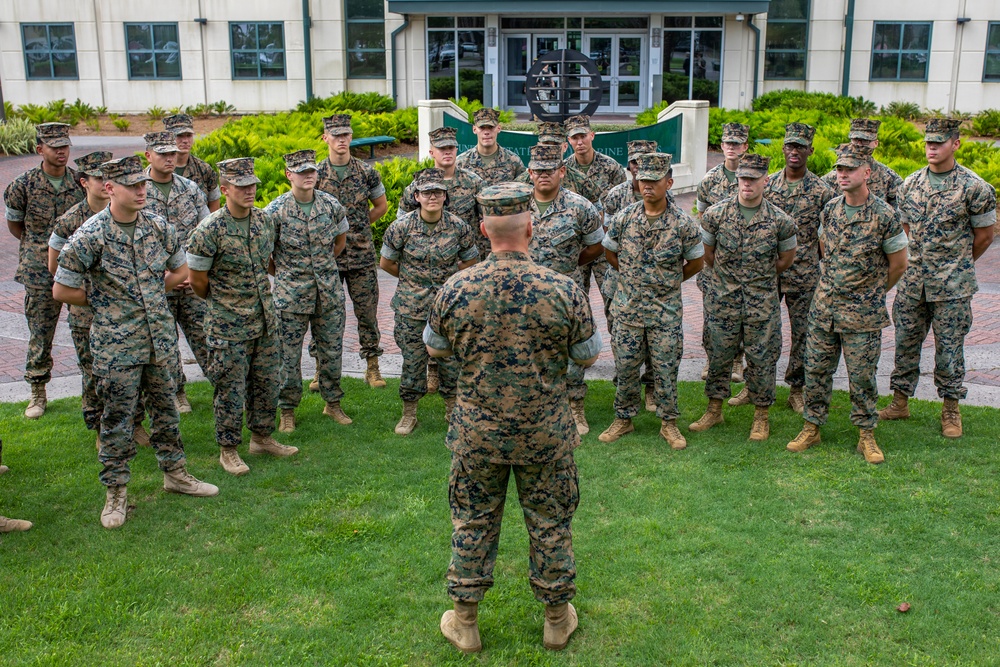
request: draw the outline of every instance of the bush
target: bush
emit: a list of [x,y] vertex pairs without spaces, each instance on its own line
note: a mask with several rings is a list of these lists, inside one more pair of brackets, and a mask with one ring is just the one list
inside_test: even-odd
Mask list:
[[657,105],[640,112],[636,117],[636,126],[646,126],[655,124],[657,122],[659,113],[668,108],[671,102],[663,101]]
[[979,136],[983,136],[996,137],[1000,136],[1000,110],[996,109],[988,109],[979,113],[972,121],[972,130],[974,135]]
[[866,117],[872,115],[876,112],[875,104],[861,97],[845,97],[828,93],[807,92],[795,90],[785,89],[762,94],[753,101],[752,108],[754,112],[781,109],[813,109],[822,111],[826,114],[848,118],[857,117]]
[[0,122],[0,152],[9,155],[16,155],[34,153],[36,141],[36,133],[34,125],[27,119],[8,116],[7,122]]
[[316,98],[306,101],[300,101],[294,111],[311,113],[323,111],[328,115],[350,111],[357,111],[371,113],[390,113],[396,109],[396,105],[391,97],[373,92],[363,93],[356,93],[348,91],[343,91],[325,98]]
[[[450,101],[460,107],[467,115],[467,120],[470,124],[474,122],[474,113],[485,106],[478,100],[470,100],[464,96],[459,99],[449,98]],[[513,122],[516,117],[515,112],[508,110],[503,110],[495,107],[499,114],[499,122],[504,125]]]
[[908,102],[894,101],[881,108],[880,113],[885,116],[894,116],[906,120],[915,120],[921,117],[921,112],[920,107],[916,103]]

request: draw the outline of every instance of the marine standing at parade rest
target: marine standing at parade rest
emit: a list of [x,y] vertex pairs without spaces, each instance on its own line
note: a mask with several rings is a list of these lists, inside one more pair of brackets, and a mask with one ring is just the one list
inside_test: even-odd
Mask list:
[[836,170],[843,195],[832,200],[823,210],[819,239],[823,258],[818,286],[811,306],[805,353],[805,423],[799,435],[786,446],[789,451],[801,452],[820,441],[820,427],[827,422],[834,376],[843,351],[848,373],[851,404],[851,421],[861,431],[857,448],[871,464],[882,463],[884,456],[873,436],[878,420],[876,406],[878,395],[876,376],[881,350],[882,330],[890,323],[885,304],[887,291],[897,283],[907,266],[907,238],[894,208],[870,192],[867,183],[871,175],[871,147],[843,143],[837,150]]
[[[533,261],[574,279],[579,285],[582,281],[578,268],[590,262],[604,250],[601,244],[604,232],[599,212],[583,197],[560,186],[566,171],[560,147],[548,144],[532,146],[529,173],[534,185],[530,206],[533,232],[529,248]],[[584,381],[584,368],[570,360],[567,382],[569,401],[579,435],[586,435],[589,431],[584,405],[587,387]]]
[[[397,218],[385,231],[381,252],[380,267],[399,279],[391,304],[395,314],[394,338],[403,356],[399,393],[403,404],[402,416],[395,428],[396,435],[409,435],[418,424],[417,403],[427,392],[428,353],[422,337],[433,300],[444,283],[451,275],[476,263],[479,253],[474,232],[465,221],[447,210],[448,185],[441,169],[431,168],[417,172],[412,184],[418,208]],[[452,360],[442,359],[435,366],[438,370],[441,394],[445,402],[446,418],[450,419],[455,401],[457,370]]]
[[787,406],[801,415],[804,407],[803,390],[805,380],[803,357],[810,307],[819,277],[820,266],[818,231],[823,208],[837,194],[807,167],[807,160],[814,150],[812,144],[815,128],[801,123],[791,123],[786,126],[783,148],[785,163],[784,169],[770,177],[764,195],[766,199],[777,206],[793,219],[797,227],[796,236],[798,242],[794,263],[779,277],[779,291],[788,312],[791,343],[784,380],[790,387]]
[[218,176],[214,169],[206,162],[191,154],[194,138],[193,120],[189,114],[180,113],[165,117],[163,123],[166,130],[173,133],[178,151],[175,158],[175,174],[195,182],[205,194],[209,211],[214,212],[220,208],[221,195]]
[[656,391],[656,411],[662,422],[660,434],[673,449],[685,449],[687,442],[675,424],[678,414],[677,377],[683,346],[681,283],[700,271],[704,252],[699,225],[666,196],[672,184],[671,154],[647,153],[637,156],[638,168],[636,178],[643,196],[643,202],[632,204],[613,217],[603,242],[610,265],[619,272],[618,286],[612,305],[616,320],[612,344],[618,381],[615,396],[615,420],[598,438],[603,442],[613,442],[635,429],[631,421],[640,410],[640,366],[649,358]]
[[706,412],[698,421],[690,425],[690,431],[705,431],[723,422],[722,401],[730,395],[730,370],[742,340],[748,363],[745,375],[751,402],[756,406],[750,437],[752,441],[765,441],[769,436],[769,408],[775,399],[776,364],[781,352],[781,332],[778,276],[793,263],[796,246],[796,227],[792,219],[763,196],[767,181],[769,157],[747,153],[741,157],[737,173],[739,194],[707,209],[702,215],[702,234],[705,247],[705,262],[715,268],[708,308],[708,336],[709,374],[705,389],[709,402]]
[[324,131],[323,138],[329,148],[329,157],[319,163],[316,189],[334,196],[347,210],[349,226],[346,248],[337,261],[341,279],[349,292],[358,326],[358,337],[361,358],[368,364],[364,379],[369,386],[379,388],[387,386],[380,373],[378,357],[383,353],[377,316],[379,292],[375,250],[373,243],[371,225],[386,213],[388,205],[380,174],[369,165],[351,155],[350,144],[353,136],[350,114],[335,114],[323,119]]
[[974,264],[993,242],[996,217],[996,194],[994,188],[972,171],[956,163],[954,154],[960,145],[958,119],[930,119],[925,127],[925,150],[928,166],[908,176],[900,190],[900,218],[910,238],[908,269],[898,284],[891,316],[895,327],[895,363],[890,382],[894,395],[893,402],[879,413],[880,420],[909,418],[908,399],[914,394],[919,377],[921,348],[929,330],[933,328],[935,344],[934,383],[943,402],[941,418],[942,435],[955,439],[963,435],[959,401],[966,398],[964,341],[972,326],[971,299],[978,290]]
[[315,189],[318,171],[315,151],[306,149],[284,155],[286,177],[292,189],[271,201],[265,210],[275,226],[273,299],[281,324],[283,383],[277,400],[280,413],[279,432],[295,431],[295,410],[301,401],[302,393],[301,357],[303,341],[307,328],[311,330],[317,356],[317,371],[320,393],[325,403],[323,413],[344,426],[353,423],[340,406],[344,391],[340,387],[345,316],[345,298],[339,272],[337,259],[345,248],[349,226],[346,209],[331,195]]
[[226,206],[203,220],[190,235],[187,253],[191,284],[196,294],[207,301],[208,308],[205,325],[209,352],[208,376],[214,388],[213,402],[216,440],[220,447],[220,463],[226,472],[239,476],[250,472],[237,450],[242,441],[243,415],[252,434],[248,452],[283,457],[298,453],[298,448],[280,444],[272,438],[281,376],[281,338],[268,275],[276,234],[273,218],[253,205],[259,180],[255,175],[253,158],[235,158],[218,163],[221,190],[226,197]]
[[36,126],[36,151],[42,158],[42,164],[20,175],[6,187],[4,194],[5,212],[9,233],[19,240],[19,258],[14,280],[24,286],[24,313],[28,324],[29,336],[24,378],[31,387],[31,398],[24,414],[27,419],[39,419],[47,408],[46,386],[50,379],[53,362],[51,351],[56,328],[63,305],[52,297],[53,276],[48,269],[47,256],[48,242],[57,219],[87,196],[79,183],[79,176],[67,166],[70,150],[69,125],[62,123],[44,123]]
[[[199,222],[210,214],[204,192],[192,181],[176,174],[175,165],[177,150],[174,134],[170,132],[146,133],[146,158],[149,164],[146,172],[150,179],[147,183],[147,211],[163,218],[176,228],[179,243],[186,250],[188,237]],[[207,374],[208,354],[205,338],[205,303],[190,287],[189,281],[185,280],[168,293],[167,301],[176,324],[182,331],[203,373]],[[179,347],[177,347],[173,369],[176,386],[176,400],[179,413],[190,413],[192,409],[185,390],[186,379]]]
[[129,462],[137,455],[132,431],[140,390],[151,419],[150,441],[164,476],[164,490],[195,496],[215,496],[219,491],[216,486],[199,481],[188,473],[180,431],[171,366],[177,337],[166,301],[166,294],[188,276],[184,252],[173,227],[160,217],[142,210],[146,202],[146,176],[140,158],[133,155],[101,165],[110,199],[109,206],[83,224],[61,251],[52,294],[60,302],[93,308],[94,320],[91,330],[91,348],[98,395],[104,406],[100,429],[100,482],[106,486],[106,502],[101,514],[101,524],[108,529],[119,528],[127,519],[127,485],[130,480]]
[[473,115],[473,132],[477,137],[477,145],[458,155],[456,162],[456,167],[473,172],[487,184],[515,181],[526,169],[522,159],[514,152],[498,144],[498,136],[502,128],[499,119],[499,113],[495,108],[484,107],[475,111]]
[[588,298],[570,278],[533,262],[529,257],[531,188],[510,183],[486,187],[478,197],[493,252],[482,262],[449,278],[435,300],[423,335],[430,354],[441,357],[453,354],[459,369],[457,398],[446,442],[452,453],[449,498],[453,528],[451,562],[447,572],[448,592],[455,606],[441,617],[441,633],[463,653],[482,650],[477,620],[478,605],[494,582],[493,575],[509,478],[513,472],[528,531],[530,547],[529,578],[534,597],[546,605],[542,644],[551,650],[563,650],[579,621],[570,601],[576,593],[571,521],[579,500],[578,477],[572,450],[580,443],[566,400],[565,370],[570,358],[583,367],[593,364],[601,349],[601,335],[595,330]]
[[[903,180],[895,171],[871,157],[871,176],[868,181],[868,190],[875,196],[883,200],[895,209],[899,209],[900,202],[898,198],[899,188],[902,184]],[[865,118],[856,118],[851,120],[849,135],[849,142],[853,145],[870,148],[872,152],[879,146],[878,133],[881,124],[881,120]],[[823,177],[824,182],[837,193],[839,184],[837,171],[835,167]]]

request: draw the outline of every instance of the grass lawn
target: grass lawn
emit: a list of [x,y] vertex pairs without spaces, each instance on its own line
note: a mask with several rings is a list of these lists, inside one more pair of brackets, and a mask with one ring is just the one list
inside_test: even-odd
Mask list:
[[[785,407],[786,388],[772,411],[772,438],[762,446],[747,442],[753,407],[726,408],[726,424],[690,438],[687,451],[672,452],[658,436],[658,419],[646,412],[636,421],[637,432],[607,446],[596,437],[612,420],[612,385],[593,382],[587,402],[592,431],[577,451],[582,499],[574,524],[580,628],[561,655],[541,646],[542,609],[527,584],[527,538],[512,486],[493,588],[481,608],[482,655],[462,657],[438,633],[440,614],[450,606],[444,583],[451,529],[447,503],[448,450],[444,447],[443,403],[437,395],[421,401],[419,428],[409,439],[391,433],[401,409],[394,381],[382,391],[346,378],[344,408],[356,422],[345,428],[322,416],[319,396],[308,395],[298,413],[299,430],[280,439],[302,449],[291,461],[244,456],[253,471],[240,479],[222,472],[213,436],[210,387],[204,383],[188,389],[196,413],[181,418],[191,472],[221,487],[220,496],[203,500],[164,493],[152,452],[142,449],[134,463],[129,503],[137,506],[122,530],[106,531],[98,523],[104,498],[91,434],[84,429],[77,399],[54,401],[42,421],[28,424],[21,415],[25,404],[0,405],[0,432],[10,473],[0,478],[0,513],[36,522],[32,531],[0,537],[0,664],[90,665],[405,665],[480,664],[517,665],[773,664],[894,665],[995,664],[1000,633],[999,410],[964,407],[965,438],[950,442],[939,436],[939,404],[916,402],[909,422],[883,424],[876,432],[888,462],[871,467],[856,453],[846,394],[838,392],[822,444],[799,456],[784,450],[803,422]],[[684,426],[699,416],[706,403],[700,384],[686,383],[680,393]]]

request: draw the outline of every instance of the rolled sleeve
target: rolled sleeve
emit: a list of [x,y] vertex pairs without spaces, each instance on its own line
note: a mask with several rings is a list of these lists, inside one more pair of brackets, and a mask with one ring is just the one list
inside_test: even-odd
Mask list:
[[617,253],[619,249],[619,245],[617,241],[609,235],[605,235],[602,241],[602,246],[611,252]]
[[167,268],[172,271],[184,265],[187,260],[186,254],[181,248],[167,259]]
[[384,185],[380,182],[377,186],[370,189],[368,195],[370,200],[374,200],[385,195],[386,191]]
[[66,267],[59,266],[54,277],[55,282],[68,287],[78,289],[83,287],[85,277],[83,274],[64,268]]
[[701,213],[709,207],[709,203],[706,201],[699,198],[696,201],[696,207],[698,212]]
[[217,186],[207,194],[207,201],[209,203],[221,200],[221,189]]
[[68,242],[68,239],[63,238],[54,233],[50,235],[48,244],[50,248],[59,251],[63,249]]
[[692,260],[700,258],[704,255],[704,245],[701,243],[697,243],[685,251],[683,256],[685,260]]
[[905,232],[900,231],[900,233],[883,241],[882,246],[883,251],[888,255],[900,251],[908,246],[908,239]]
[[598,355],[602,349],[603,343],[601,335],[599,331],[595,331],[591,337],[584,341],[571,346],[569,353],[571,358],[576,361],[584,361],[592,358]]
[[381,246],[380,256],[387,259],[391,261],[398,262],[401,256],[400,252],[383,243],[382,248]]
[[603,229],[600,225],[597,229],[583,236],[583,243],[585,246],[589,246],[600,243],[605,236]]
[[703,228],[701,230],[701,236],[703,244],[707,246],[714,247],[716,244],[716,239],[715,234]]
[[437,350],[451,350],[451,345],[447,338],[435,332],[431,327],[429,321],[425,326],[423,333],[423,341],[427,346]]
[[349,223],[346,216],[341,218],[341,219],[336,229],[337,235],[346,234],[349,230]]
[[212,267],[214,263],[214,258],[210,257],[202,257],[188,252],[186,254],[186,258],[189,269],[199,271],[209,271]]
[[459,259],[464,262],[479,258],[479,252],[478,247],[474,246],[459,253]]
[[17,222],[23,222],[25,215],[23,211],[6,206],[5,209],[5,216],[8,221]]
[[778,246],[779,252],[785,252],[797,248],[797,238],[795,234],[783,240],[779,241]]
[[982,228],[992,226],[996,223],[996,209],[991,210],[980,214],[971,216],[971,223],[973,228]]

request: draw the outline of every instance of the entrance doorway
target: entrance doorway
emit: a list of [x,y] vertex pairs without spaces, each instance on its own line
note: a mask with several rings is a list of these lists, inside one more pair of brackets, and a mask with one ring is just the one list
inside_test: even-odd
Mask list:
[[526,90],[527,72],[537,58],[549,52],[564,48],[564,35],[558,34],[505,34],[503,39],[504,51],[503,59],[506,84],[506,107],[521,112],[527,112]]
[[646,90],[643,84],[647,59],[644,35],[600,34],[585,34],[584,53],[596,62],[602,78],[603,98],[599,111],[611,113],[637,113],[646,107]]

